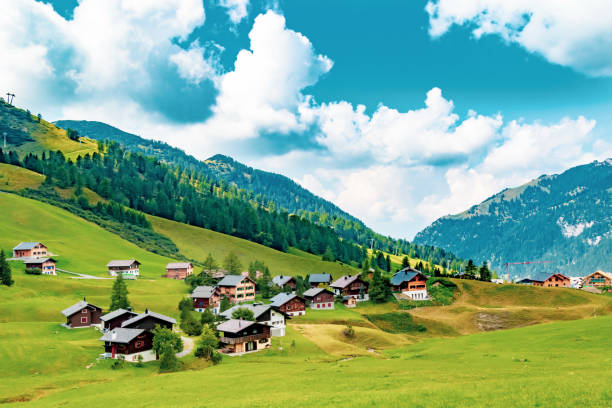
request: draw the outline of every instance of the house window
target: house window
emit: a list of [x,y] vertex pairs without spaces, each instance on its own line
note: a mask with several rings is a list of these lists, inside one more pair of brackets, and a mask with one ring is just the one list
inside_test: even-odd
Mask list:
[[141,341],[136,341],[135,345],[135,349],[136,347],[137,349],[142,347],[143,346],[143,342]]
[[320,308],[320,304],[317,304],[317,308]]
[[328,303],[328,307],[331,307],[331,303]]
[[85,310],[84,308],[82,311],[83,314],[86,314],[87,312],[86,308]]
[[86,317],[81,317],[81,323],[86,323],[88,322],[88,318]]

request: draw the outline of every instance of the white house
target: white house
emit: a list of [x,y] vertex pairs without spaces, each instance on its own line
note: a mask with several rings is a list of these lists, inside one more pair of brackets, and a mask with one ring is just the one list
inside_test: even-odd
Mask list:
[[252,311],[255,319],[259,323],[265,324],[271,327],[271,335],[274,337],[281,337],[285,335],[286,323],[286,314],[282,312],[276,307],[272,305],[264,305],[260,303],[253,304],[246,304],[236,305],[219,314],[221,316],[230,321],[234,312],[240,308],[247,309]]

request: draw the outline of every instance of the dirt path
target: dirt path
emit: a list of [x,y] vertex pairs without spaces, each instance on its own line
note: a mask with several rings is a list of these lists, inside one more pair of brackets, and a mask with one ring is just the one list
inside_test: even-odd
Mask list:
[[181,339],[183,343],[183,351],[180,352],[176,354],[176,358],[181,358],[189,354],[190,354],[194,347],[194,340],[190,338],[182,336],[181,335]]
[[73,272],[66,270],[58,268],[56,268],[57,271],[65,273],[72,275],[76,275],[71,278],[76,279],[91,279],[104,280],[115,279],[113,278],[105,277],[101,277]]

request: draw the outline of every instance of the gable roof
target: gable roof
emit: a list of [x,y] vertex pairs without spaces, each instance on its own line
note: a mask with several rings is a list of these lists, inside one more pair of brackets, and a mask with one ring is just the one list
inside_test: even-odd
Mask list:
[[303,295],[305,297],[313,297],[319,294],[324,291],[329,293],[333,295],[334,294],[330,291],[324,288],[311,288],[304,292]]
[[167,322],[172,324],[176,324],[176,320],[172,318],[152,311],[146,310],[145,312],[137,315],[130,319],[123,322],[121,327],[126,327],[143,319],[147,317],[153,317]]
[[22,242],[17,245],[17,246],[12,249],[15,250],[28,250],[33,249],[36,245],[40,244],[44,246],[42,243],[38,242]]
[[237,286],[242,280],[247,279],[252,282],[252,281],[248,276],[238,275],[226,275],[218,284],[218,286],[231,286],[229,287]]
[[291,276],[286,276],[280,275],[272,278],[272,281],[276,286],[283,287],[290,281],[294,278]]
[[330,281],[331,279],[331,275],[326,273],[322,273],[324,274],[311,274],[309,277],[309,283],[325,283]]
[[330,287],[340,288],[344,288],[360,278],[360,274],[355,274],[357,275],[346,275],[341,277],[335,281],[331,284],[330,283]]
[[275,307],[279,307],[295,298],[297,298],[301,299],[300,297],[295,294],[292,294],[281,292],[269,300],[273,303],[270,304]]
[[391,285],[399,285],[404,282],[412,280],[415,276],[419,275],[426,276],[421,272],[412,268],[405,268],[395,273],[391,279]]
[[612,273],[608,272],[605,272],[601,270],[598,270],[584,277],[584,279],[585,279],[597,273],[598,273],[609,279],[612,279]]
[[42,264],[48,261],[50,261],[54,263],[56,263],[56,260],[52,258],[30,258],[24,261],[25,264]]
[[132,314],[130,315],[135,316],[138,314],[132,311],[120,308],[114,311],[107,313],[99,318],[103,321],[109,321],[114,319],[127,313],[128,314]]
[[107,342],[119,343],[126,344],[128,343],[141,334],[146,331],[144,329],[122,328],[116,328],[112,330],[105,333],[99,340]]
[[101,310],[101,308],[92,304],[91,304],[84,300],[83,300],[65,309],[61,312],[64,316],[69,317],[85,308],[90,306]]
[[184,269],[188,268],[193,265],[192,264],[188,262],[182,262],[177,263],[168,263],[166,267],[166,269]]
[[240,305],[236,305],[230,308],[219,314],[219,315],[231,320],[232,319],[232,315],[234,311],[242,308],[247,309],[252,311],[255,319],[257,319],[263,314],[272,308],[272,305],[268,305],[258,304],[257,305],[251,304],[242,304]]
[[107,265],[107,267],[128,267],[132,265],[133,263],[137,263],[140,264],[137,260],[133,259],[129,260],[111,260]]
[[537,273],[529,280],[537,282],[543,282],[555,275],[559,275],[568,278],[563,275],[564,274],[553,272],[554,273],[546,272],[540,272],[542,273]]
[[208,298],[212,297],[215,291],[215,287],[211,286],[197,286],[192,292],[190,295],[191,298]]
[[217,331],[232,333],[236,333],[253,325],[257,323],[257,322],[250,321],[244,320],[233,319],[220,323],[217,327]]

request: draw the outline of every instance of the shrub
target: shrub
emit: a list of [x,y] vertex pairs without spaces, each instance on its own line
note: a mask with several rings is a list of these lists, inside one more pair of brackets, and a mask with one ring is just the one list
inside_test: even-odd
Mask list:
[[241,319],[249,321],[255,321],[254,314],[252,310],[245,308],[239,308],[235,310],[234,310],[232,314],[232,319]]
[[119,357],[119,358],[113,361],[111,365],[111,369],[116,370],[124,368],[125,362],[123,358],[124,357]]
[[26,274],[33,275],[41,275],[42,273],[42,269],[38,268],[26,268],[25,271]]
[[183,344],[181,339],[179,335],[175,333],[171,330],[167,328],[162,328],[158,325],[153,331],[154,336],[153,341],[153,349],[158,355],[161,354],[163,349],[166,344],[172,347],[175,352],[179,352],[183,350]]
[[208,325],[204,326],[202,335],[197,345],[195,352],[195,356],[198,358],[204,358],[214,363],[212,364],[217,364],[221,361],[222,357],[217,351],[218,345],[218,341],[216,331]]
[[183,315],[180,326],[185,333],[190,336],[197,336],[201,334],[203,329],[202,323],[194,318],[192,312],[188,312]]
[[170,344],[164,344],[161,354],[159,371],[164,372],[175,371],[178,367],[178,361],[173,348]]
[[355,335],[355,331],[352,326],[351,324],[347,325],[343,331],[344,336],[349,338],[353,338]]
[[201,321],[202,325],[212,325],[212,324],[215,320],[215,315],[207,308],[202,312],[201,317]]

